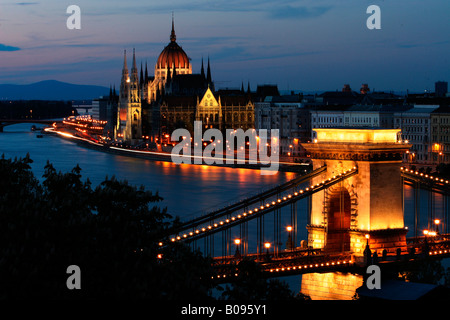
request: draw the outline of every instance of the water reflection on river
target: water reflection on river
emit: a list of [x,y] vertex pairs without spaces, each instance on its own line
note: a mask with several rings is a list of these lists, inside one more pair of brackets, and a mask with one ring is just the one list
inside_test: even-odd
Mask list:
[[[23,157],[28,153],[34,161],[32,167],[35,174],[38,178],[42,177],[47,160],[51,162],[56,169],[65,172],[69,171],[78,164],[82,169],[82,174],[84,178],[88,177],[95,187],[106,177],[114,175],[119,179],[126,179],[132,185],[144,185],[147,190],[157,191],[164,199],[160,206],[167,207],[170,214],[179,216],[185,220],[236,201],[294,178],[295,174],[279,172],[275,175],[261,175],[258,170],[224,168],[208,166],[188,165],[178,165],[167,162],[157,162],[110,154],[88,149],[78,146],[74,143],[54,136],[45,136],[41,139],[37,139],[34,133],[30,131],[31,124],[19,124],[5,127],[4,133],[0,133],[0,154],[4,154],[6,158]],[[429,228],[427,219],[430,207],[434,217],[443,219],[444,199],[441,195],[434,195],[432,205],[430,205],[428,193],[424,191],[419,194],[419,206],[420,218],[418,230],[418,235],[422,234],[423,229]],[[414,193],[412,187],[406,186],[404,190],[405,206],[405,226],[409,227],[408,237],[414,236]],[[306,237],[306,200],[301,200],[297,206],[298,212],[298,242]],[[300,291],[300,276],[281,278],[287,280],[293,291]],[[287,234],[283,234],[282,243],[286,241]],[[287,223],[282,218],[282,226]],[[266,227],[271,228],[270,224]]]
[[79,146],[72,142],[52,136],[45,136],[41,139],[37,139],[34,133],[30,131],[30,124],[19,124],[5,127],[4,132],[0,134],[0,152],[7,157],[24,157],[28,152],[34,161],[32,167],[36,177],[42,177],[47,159],[51,162],[56,169],[65,172],[69,171],[78,164],[81,168],[83,177],[88,177],[94,186],[99,184],[105,177],[114,175],[120,179],[126,179],[132,185],[144,185],[148,190],[157,191],[164,199],[161,206],[167,206],[169,213],[180,216],[184,219],[227,204],[293,178],[295,174],[278,172],[274,175],[261,175],[259,170],[239,169],[192,165],[178,165],[168,162],[157,162],[110,154],[84,148]]

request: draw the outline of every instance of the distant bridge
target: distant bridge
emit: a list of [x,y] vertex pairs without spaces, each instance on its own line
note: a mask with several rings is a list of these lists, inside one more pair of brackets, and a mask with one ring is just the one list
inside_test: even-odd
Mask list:
[[21,123],[28,123],[45,124],[50,125],[56,122],[60,122],[60,120],[50,119],[43,120],[39,119],[1,119],[0,122],[0,132],[3,132],[3,128],[6,126]]

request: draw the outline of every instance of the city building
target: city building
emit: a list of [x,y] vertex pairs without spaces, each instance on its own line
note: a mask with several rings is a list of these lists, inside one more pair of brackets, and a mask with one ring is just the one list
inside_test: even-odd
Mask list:
[[280,145],[280,154],[294,157],[306,155],[305,151],[301,144],[302,143],[310,141],[310,134],[311,130],[310,123],[310,114],[309,110],[305,108],[301,101],[302,97],[299,95],[290,94],[292,95],[284,95],[266,96],[263,102],[255,102],[255,130],[265,129],[269,132],[273,129],[279,129]]
[[450,109],[448,105],[437,107],[431,114],[431,153],[432,161],[437,164],[444,163],[450,163]]
[[394,129],[401,129],[401,139],[409,142],[412,146],[410,150],[405,153],[404,157],[404,161],[409,163],[428,164],[432,164],[433,160],[431,156],[432,149],[431,148],[431,113],[439,107],[436,105],[416,105],[408,110],[394,113]]
[[160,135],[164,137],[171,134],[176,128],[185,128],[192,132],[194,128],[194,121],[202,121],[203,129],[215,128],[223,131],[227,129],[236,129],[240,128],[245,131],[254,127],[254,105],[250,97],[246,93],[232,94],[222,91],[215,93],[208,87],[202,95],[165,95],[158,106],[160,111]]
[[[380,128],[391,129],[395,127],[394,122],[394,114],[411,109],[411,106],[383,105],[355,105],[347,107],[339,106],[320,106],[310,108],[311,118],[311,129],[320,128],[345,127],[372,128]],[[316,137],[313,130],[311,138],[315,139]]]
[[435,84],[435,97],[446,97],[446,96],[448,92],[448,82],[442,81],[437,81]]

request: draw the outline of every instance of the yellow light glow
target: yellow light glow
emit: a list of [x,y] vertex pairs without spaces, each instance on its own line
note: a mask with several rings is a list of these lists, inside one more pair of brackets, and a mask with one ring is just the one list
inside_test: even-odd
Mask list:
[[337,141],[341,143],[397,143],[397,136],[401,129],[346,129],[324,128],[317,128],[313,129],[317,134],[317,139],[313,140],[315,144],[317,141],[326,142],[326,143],[331,142],[335,143]]

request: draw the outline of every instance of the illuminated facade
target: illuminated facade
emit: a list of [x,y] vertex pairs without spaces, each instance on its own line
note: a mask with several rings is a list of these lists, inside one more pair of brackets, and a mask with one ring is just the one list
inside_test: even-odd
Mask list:
[[431,162],[438,164],[444,163],[446,164],[450,163],[450,109],[446,106],[442,106],[437,109],[431,113],[431,154]]
[[134,144],[142,137],[142,113],[140,89],[138,73],[136,65],[135,51],[133,49],[133,63],[132,65],[131,74],[128,73],[126,51],[124,53],[124,61],[120,88],[116,127],[114,132],[115,138],[129,143]]
[[[311,143],[302,144],[311,155],[314,169],[326,165],[326,172],[314,178],[312,184],[318,183],[352,168],[357,167],[358,173],[331,187],[316,193],[312,197],[312,206],[308,239],[310,246],[336,252],[342,251],[351,252],[362,257],[367,240],[372,250],[382,250],[386,249],[389,254],[394,254],[398,247],[406,247],[406,231],[404,226],[402,190],[402,179],[400,173],[400,168],[402,161],[402,155],[412,146],[397,140],[401,130],[395,129],[343,129],[323,128],[315,129],[317,138]],[[369,234],[369,241],[365,238]]]
[[194,121],[202,121],[203,129],[214,128],[221,130],[242,128],[245,131],[254,127],[254,105],[250,97],[244,94],[240,95],[219,95],[208,88],[201,96],[168,96],[164,98],[161,104],[161,121],[163,133],[170,133],[177,128],[186,128],[193,133],[193,125]]
[[147,75],[142,82],[142,99],[149,103],[157,99],[158,93],[162,93],[168,80],[176,74],[180,75],[185,74],[192,74],[192,65],[189,58],[181,46],[177,45],[173,17],[172,20],[172,27],[169,44],[165,47],[159,56],[155,65],[154,73],[154,77],[148,77],[148,72],[146,68],[145,74]]
[[[200,88],[203,94],[205,88],[209,85],[213,87],[210,68],[209,59],[208,60],[208,68],[205,75],[202,60],[202,75],[192,75],[192,65],[189,58],[181,46],[177,45],[173,18],[169,44],[165,47],[159,56],[155,65],[155,72],[154,76],[148,76],[147,65],[145,68],[145,76],[141,66],[140,76],[138,73],[136,62],[135,52],[133,48],[133,60],[131,72],[128,71],[127,62],[127,56],[125,50],[118,104],[117,121],[114,130],[114,138],[118,141],[125,142],[131,144],[137,144],[142,137],[143,133],[142,125],[144,120],[148,122],[147,116],[143,115],[147,109],[143,108],[143,105],[148,105],[159,99],[168,89],[169,93],[183,91],[187,87],[179,88],[182,76],[191,76],[191,78],[182,80],[192,83],[193,78],[197,79],[194,83],[199,83],[197,78],[202,77]],[[196,88],[196,92],[200,89]]]
[[432,164],[433,162],[431,144],[431,113],[439,107],[436,105],[415,105],[414,107],[403,112],[398,112],[394,113],[394,128],[401,129],[403,139],[409,141],[412,145],[411,149],[404,155],[404,161],[408,163],[423,164]]
[[280,139],[279,146],[281,155],[286,155],[294,157],[299,156],[306,156],[305,152],[300,143],[311,141],[310,110],[304,107],[299,96],[300,95],[291,95],[268,97],[262,102],[255,102],[255,129],[265,129],[267,130],[278,129]]

